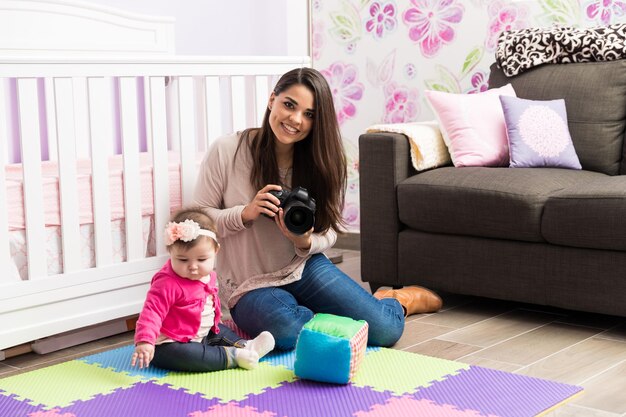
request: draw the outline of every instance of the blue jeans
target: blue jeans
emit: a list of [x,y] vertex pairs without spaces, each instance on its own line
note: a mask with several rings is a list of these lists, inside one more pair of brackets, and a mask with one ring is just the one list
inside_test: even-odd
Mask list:
[[151,365],[161,368],[175,371],[198,372],[216,371],[231,368],[235,366],[226,351],[225,347],[230,346],[242,347],[245,346],[244,340],[227,327],[219,323],[220,333],[216,334],[212,331],[199,342],[189,342],[185,343],[179,342],[164,343],[155,346],[155,353]]
[[315,313],[328,313],[367,321],[369,326],[368,344],[374,346],[393,346],[401,336],[404,328],[404,310],[397,300],[390,298],[379,300],[375,298],[348,276],[340,270],[324,255],[316,254],[307,261],[300,280],[283,286],[257,289],[247,293],[240,299],[231,311],[232,318],[239,327],[253,337],[265,330],[271,332],[275,339],[277,348],[285,350],[294,349],[298,335],[304,324],[310,320]]

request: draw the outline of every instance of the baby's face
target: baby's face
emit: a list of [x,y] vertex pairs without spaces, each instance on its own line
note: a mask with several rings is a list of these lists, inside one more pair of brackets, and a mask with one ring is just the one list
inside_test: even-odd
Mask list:
[[193,247],[193,248],[186,250],[176,246],[171,247],[170,252],[171,261],[173,269],[179,276],[192,280],[198,280],[206,276],[214,269],[215,258],[217,250],[211,240],[207,239],[201,239],[204,240]]

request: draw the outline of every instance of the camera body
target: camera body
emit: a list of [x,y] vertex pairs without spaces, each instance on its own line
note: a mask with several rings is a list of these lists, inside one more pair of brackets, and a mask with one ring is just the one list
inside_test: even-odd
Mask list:
[[289,191],[285,190],[275,191],[268,191],[280,200],[280,207],[283,208],[285,224],[290,232],[300,235],[305,233],[313,227],[315,222],[316,201],[310,196],[306,188],[301,187],[297,187]]

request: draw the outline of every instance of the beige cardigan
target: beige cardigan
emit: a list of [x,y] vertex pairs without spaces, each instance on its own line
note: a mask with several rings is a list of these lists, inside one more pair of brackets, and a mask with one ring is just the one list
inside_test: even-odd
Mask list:
[[239,134],[231,134],[217,139],[211,146],[202,163],[195,189],[194,200],[195,204],[203,207],[216,223],[218,239],[221,247],[216,260],[216,266],[220,287],[220,293],[227,301],[227,306],[231,309],[245,293],[258,288],[285,285],[300,279],[305,262],[313,254],[320,253],[330,248],[335,243],[337,236],[332,229],[324,234],[312,234],[310,251],[303,251],[296,249],[292,242],[285,237],[272,219],[261,216],[252,222],[244,224],[241,215],[244,208],[254,197],[258,190],[254,189],[249,181],[252,164],[251,156],[245,145],[238,151],[236,164],[233,159],[239,140]]

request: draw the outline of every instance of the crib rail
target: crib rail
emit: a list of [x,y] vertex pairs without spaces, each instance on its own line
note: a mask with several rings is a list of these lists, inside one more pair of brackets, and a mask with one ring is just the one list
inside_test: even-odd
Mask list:
[[[140,192],[138,177],[138,152],[148,151],[153,154],[157,227],[169,214],[162,211],[168,200],[165,172],[157,167],[167,167],[166,150],[179,150],[182,161],[192,161],[209,146],[210,140],[224,133],[258,124],[276,76],[292,68],[309,64],[306,58],[228,57],[202,58],[160,57],[152,60],[114,59],[0,59],[0,74],[3,96],[0,121],[5,121],[5,147],[0,154],[6,162],[22,162],[24,169],[24,195],[29,259],[45,259],[41,160],[58,160],[61,203],[64,272],[77,270],[79,253],[72,246],[79,240],[76,180],[76,159],[86,156],[92,160],[97,257],[99,265],[110,264],[106,172],[104,156],[120,152],[124,157],[127,260],[142,258]],[[182,163],[181,181],[183,204],[191,202],[196,170],[195,163]],[[6,208],[0,206],[1,260],[7,262],[6,237]],[[29,262],[29,279],[38,279],[47,275],[45,262]],[[162,246],[158,234],[156,248]]]
[[[162,231],[170,215],[168,159],[174,150],[180,159],[180,182],[182,205],[190,204],[197,173],[197,160],[215,138],[223,134],[259,124],[265,110],[268,96],[278,76],[293,68],[310,65],[309,57],[215,57],[95,58],[41,59],[0,57],[0,159],[5,169],[0,170],[0,271],[11,271],[13,262],[10,251],[11,215],[7,193],[9,164],[22,164],[24,220],[28,263],[27,281],[0,279],[0,348],[28,340],[29,336],[51,334],[138,311],[142,295],[152,274],[166,257],[161,233],[154,233],[156,255],[147,259],[142,236],[142,208],[139,157],[150,156],[153,183],[153,230]],[[82,308],[84,303],[103,302],[109,298],[94,296],[101,293],[114,298],[127,278],[137,298],[119,303],[117,311],[78,319],[57,320],[45,329],[46,322],[26,324],[18,329],[6,329],[21,318],[19,311],[36,306],[32,314],[45,314],[54,303],[77,299],[76,308]],[[47,267],[45,200],[42,192],[46,178],[41,166],[44,161],[57,161],[63,272],[49,275]],[[123,197],[126,247],[124,265],[112,261],[111,204],[108,160],[112,155],[121,155],[123,162]],[[89,161],[92,194],[95,268],[82,268],[78,246],[80,239],[79,189],[77,168],[84,159]],[[94,297],[80,297],[86,291]]]

